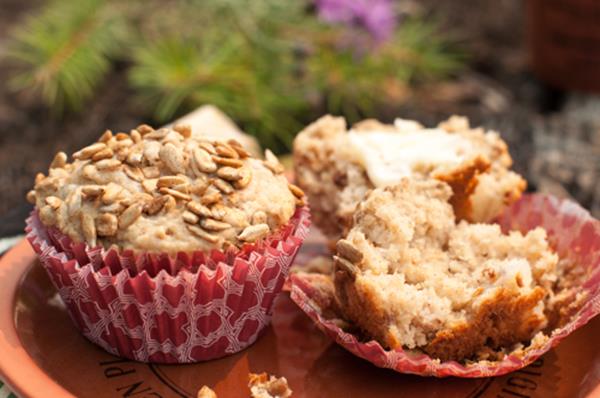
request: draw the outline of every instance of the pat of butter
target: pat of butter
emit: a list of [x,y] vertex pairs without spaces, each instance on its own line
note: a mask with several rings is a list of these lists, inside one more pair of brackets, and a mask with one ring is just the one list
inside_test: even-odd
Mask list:
[[450,134],[440,129],[424,129],[417,125],[407,125],[399,131],[386,131],[382,130],[364,131],[349,131],[348,138],[354,152],[365,169],[372,183],[377,187],[392,185],[397,183],[404,177],[409,176],[416,171],[430,170],[437,166],[456,165],[464,161],[464,154],[469,152],[471,145],[467,139],[455,134]]

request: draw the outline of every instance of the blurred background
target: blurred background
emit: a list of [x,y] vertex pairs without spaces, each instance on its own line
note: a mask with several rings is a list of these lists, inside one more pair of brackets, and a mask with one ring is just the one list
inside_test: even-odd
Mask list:
[[526,176],[532,189],[574,198],[600,217],[600,97],[600,53],[600,4],[595,0],[279,0],[152,0],[129,2],[106,0],[0,0],[0,236],[21,232],[27,208],[23,197],[32,185],[35,173],[46,169],[55,152],[63,150],[69,153],[95,140],[105,128],[127,131],[143,121],[158,126],[204,104],[215,104],[231,117],[241,128],[281,155],[289,152],[294,135],[304,126],[326,112],[346,116],[351,123],[370,116],[390,122],[396,117],[417,119],[430,126],[453,114],[467,115],[473,124],[499,130],[509,144],[516,170]]

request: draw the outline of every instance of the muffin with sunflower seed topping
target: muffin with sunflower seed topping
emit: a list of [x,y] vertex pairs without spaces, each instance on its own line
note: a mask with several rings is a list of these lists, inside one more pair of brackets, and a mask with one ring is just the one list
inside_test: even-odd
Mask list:
[[[205,311],[219,315],[205,325],[208,336],[194,338],[185,332],[186,343],[203,349],[195,353],[174,351],[172,346],[158,348],[154,353],[133,351],[134,343],[127,347],[113,346],[115,336],[93,335],[93,316],[73,316],[81,321],[80,327],[89,338],[113,352],[139,360],[166,362],[189,362],[238,350],[254,339],[261,327],[267,323],[271,297],[279,291],[288,268],[307,230],[308,214],[301,189],[289,183],[283,174],[284,168],[268,149],[264,159],[255,158],[236,140],[221,141],[194,134],[189,126],[177,125],[171,128],[154,129],[142,124],[128,134],[107,131],[94,143],[74,153],[70,163],[67,154],[60,152],[54,157],[47,176],[40,174],[36,177],[34,189],[26,197],[36,206],[27,226],[34,248],[42,254],[42,261],[51,273],[64,272],[67,260],[77,262],[73,277],[83,277],[80,272],[88,266],[95,275],[106,271],[117,278],[123,272],[129,276],[121,281],[126,284],[133,278],[142,278],[152,292],[162,287],[158,280],[181,286],[186,292],[172,309],[172,317],[183,311],[192,328],[194,315],[187,314],[195,307],[187,304],[209,291],[216,295],[205,303]],[[74,303],[71,290],[65,300],[73,313],[81,313],[81,302]],[[151,329],[145,328],[143,337],[136,333],[136,339],[157,345]],[[223,327],[213,337],[208,329],[217,324],[230,323],[230,328]],[[226,317],[226,312],[252,312],[247,318]],[[235,330],[236,324],[252,324],[251,330]],[[228,299],[229,293],[237,293],[244,292],[244,298]],[[120,324],[114,328],[129,336],[130,331]],[[217,344],[221,349],[205,353],[211,344]],[[116,300],[127,299],[118,295],[124,292],[115,286]],[[54,249],[52,259],[46,257],[48,248]],[[66,291],[59,280],[55,280],[61,292]],[[248,308],[239,309],[249,301],[252,305]],[[215,337],[225,337],[225,344]],[[156,316],[150,322],[159,322]]]
[[115,245],[119,248],[145,252],[171,253],[239,247],[260,240],[290,220],[298,204],[302,204],[302,191],[288,183],[282,173],[283,169],[272,153],[267,152],[267,161],[254,158],[236,141],[222,142],[191,135],[190,128],[183,126],[154,130],[147,126],[140,126],[129,134],[105,132],[97,142],[74,153],[72,162],[68,163],[66,153],[58,153],[51,164],[48,176],[39,175],[29,197],[39,210],[41,221],[48,226],[54,226],[77,242],[85,242],[90,246],[100,245],[105,248]]

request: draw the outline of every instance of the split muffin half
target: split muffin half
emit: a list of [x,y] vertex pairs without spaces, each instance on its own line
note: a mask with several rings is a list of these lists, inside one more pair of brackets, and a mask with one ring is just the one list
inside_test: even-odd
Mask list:
[[451,187],[450,202],[457,218],[475,222],[489,222],[501,213],[503,207],[518,199],[526,187],[526,182],[522,177],[510,170],[512,161],[506,144],[496,132],[470,127],[467,118],[454,116],[434,128],[428,129],[416,122],[398,119],[394,125],[388,125],[372,120],[366,120],[357,124],[348,130],[344,119],[340,117],[324,116],[305,128],[296,138],[294,144],[294,160],[297,183],[308,195],[314,222],[331,239],[339,238],[350,226],[354,209],[370,189],[398,184],[405,177],[432,178],[445,182]]

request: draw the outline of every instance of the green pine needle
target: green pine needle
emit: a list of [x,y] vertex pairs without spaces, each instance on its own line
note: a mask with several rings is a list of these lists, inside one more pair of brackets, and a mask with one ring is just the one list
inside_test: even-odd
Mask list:
[[306,9],[306,0],[172,0],[167,7],[164,1],[120,2],[113,0],[55,0],[13,33],[9,56],[19,67],[11,80],[12,88],[36,92],[55,111],[80,108],[95,92],[115,60],[127,56],[129,81],[139,98],[160,122],[167,122],[174,117],[203,104],[214,104],[232,117],[246,131],[258,137],[263,145],[281,151],[289,149],[296,132],[318,113],[326,112],[344,115],[352,122],[366,116],[376,116],[379,108],[389,109],[395,105],[393,94],[413,84],[447,77],[461,66],[462,59],[448,45],[448,40],[438,36],[436,23],[415,19],[402,21],[393,39],[376,47],[367,36],[349,27],[327,25]]
[[111,65],[110,57],[114,55],[125,32],[123,21],[116,15],[111,15],[107,2],[100,0],[82,0],[75,2],[62,0],[51,3],[37,15],[30,18],[23,25],[13,32],[11,45],[8,55],[20,68],[10,82],[14,90],[28,90],[41,94],[42,99],[54,110],[59,113],[66,109],[80,109],[86,100],[91,97],[101,80],[105,76]]

